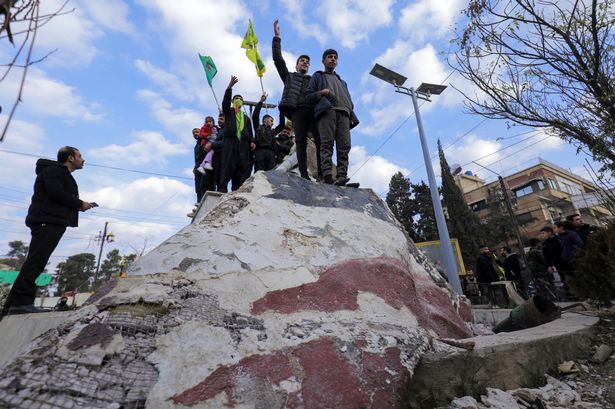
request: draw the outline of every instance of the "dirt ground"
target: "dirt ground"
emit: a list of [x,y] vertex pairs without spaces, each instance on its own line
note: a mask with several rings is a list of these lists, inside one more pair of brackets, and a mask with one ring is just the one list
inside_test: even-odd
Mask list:
[[575,361],[580,370],[578,373],[566,375],[556,375],[556,377],[562,381],[575,383],[577,392],[581,394],[583,401],[600,404],[604,409],[615,409],[615,354],[613,354],[603,364],[593,363],[590,360],[598,346],[605,344],[615,348],[615,307],[609,310],[600,312],[588,311],[588,314],[595,315],[600,317],[600,321],[597,327],[596,335],[592,343],[592,348],[585,353],[581,352],[578,359]]

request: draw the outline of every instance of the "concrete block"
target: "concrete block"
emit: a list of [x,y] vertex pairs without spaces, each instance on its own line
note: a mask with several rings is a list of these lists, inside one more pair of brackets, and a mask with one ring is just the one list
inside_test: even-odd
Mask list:
[[590,344],[593,330],[599,319],[594,317],[566,312],[561,318],[540,326],[520,331],[470,338],[476,343],[473,351],[460,350],[453,353],[425,353],[415,371],[408,395],[412,408],[433,407],[446,404],[456,397],[468,395],[477,397],[485,392],[487,387],[507,390],[524,387],[536,387],[544,381],[543,375],[563,361],[576,358],[581,351],[586,351]]

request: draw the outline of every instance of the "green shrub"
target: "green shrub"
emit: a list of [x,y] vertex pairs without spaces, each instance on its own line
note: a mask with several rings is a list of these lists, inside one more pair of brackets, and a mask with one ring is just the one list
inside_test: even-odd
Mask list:
[[607,228],[601,229],[593,233],[588,237],[587,250],[577,252],[576,264],[576,273],[567,280],[570,289],[573,294],[583,299],[587,298],[592,302],[599,306],[610,306],[613,299],[615,299],[615,222],[611,222]]

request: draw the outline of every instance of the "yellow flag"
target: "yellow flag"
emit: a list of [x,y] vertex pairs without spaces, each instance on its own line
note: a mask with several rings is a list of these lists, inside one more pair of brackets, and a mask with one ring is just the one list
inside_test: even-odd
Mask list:
[[242,41],[241,47],[246,49],[246,55],[250,61],[252,61],[255,65],[256,71],[258,76],[262,77],[264,72],[266,71],[265,65],[262,59],[257,50],[258,39],[256,35],[252,21],[250,18],[249,22],[249,26],[244,37]]

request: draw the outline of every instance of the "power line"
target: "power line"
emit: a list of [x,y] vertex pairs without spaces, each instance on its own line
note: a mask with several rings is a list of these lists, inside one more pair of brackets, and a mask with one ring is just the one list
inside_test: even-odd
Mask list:
[[[145,174],[155,176],[168,177],[177,179],[188,180],[192,180],[192,178],[182,176],[152,172],[111,166],[96,164],[88,162],[88,166],[96,167],[114,170],[141,174]],[[32,154],[21,152],[0,149],[0,152],[5,153],[23,156],[39,158],[45,158],[43,155]],[[48,158],[47,159],[53,160],[54,159]]]
[[[380,150],[397,132],[411,117],[415,115],[413,111],[408,117],[406,117],[392,133],[381,143],[378,147],[350,176],[351,178],[358,173],[360,169],[366,165]],[[453,72],[453,71],[440,83],[442,84],[448,80],[452,76]],[[425,101],[424,101],[419,105],[419,109],[424,105]]]

